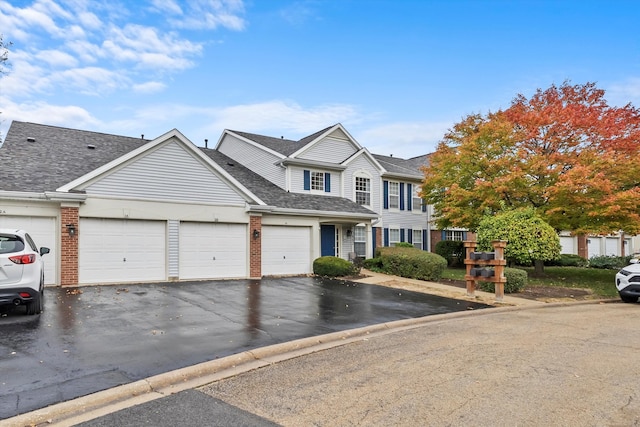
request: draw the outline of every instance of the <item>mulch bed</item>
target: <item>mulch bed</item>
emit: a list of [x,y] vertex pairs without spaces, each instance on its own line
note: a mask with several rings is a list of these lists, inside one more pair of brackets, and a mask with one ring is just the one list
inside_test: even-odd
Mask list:
[[[536,300],[567,299],[580,300],[592,299],[595,297],[589,289],[584,289],[548,286],[528,286],[520,292],[512,294],[511,295],[524,298]],[[462,280],[442,279],[437,282],[439,283],[462,288],[466,288],[466,282]]]

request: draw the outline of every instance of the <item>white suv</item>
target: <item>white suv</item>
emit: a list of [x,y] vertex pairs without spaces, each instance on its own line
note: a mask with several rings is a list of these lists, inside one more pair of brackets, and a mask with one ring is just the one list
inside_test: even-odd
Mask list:
[[38,248],[31,237],[23,230],[0,229],[0,305],[26,305],[26,311],[28,315],[38,314],[43,310],[44,302],[44,266],[41,256],[50,252],[49,248],[44,247]]
[[615,283],[621,299],[625,302],[630,303],[637,302],[640,295],[640,264],[636,259],[631,260],[631,264],[620,270],[616,275]]

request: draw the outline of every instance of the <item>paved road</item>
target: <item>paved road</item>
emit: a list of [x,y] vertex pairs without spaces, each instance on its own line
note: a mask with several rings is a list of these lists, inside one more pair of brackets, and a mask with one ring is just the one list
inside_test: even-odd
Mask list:
[[[478,311],[464,315],[440,315],[421,325],[375,333],[347,344],[283,361],[154,402],[154,407],[144,405],[117,412],[83,424],[87,427],[134,425],[168,426],[177,424],[162,420],[197,401],[199,409],[185,415],[179,425],[266,425],[270,422],[285,426],[629,426],[640,425],[640,314],[640,304],[592,303],[511,310],[499,309]],[[215,418],[212,408],[222,404],[232,405],[232,411],[240,411],[236,419]],[[246,422],[247,413],[261,418]]]
[[18,312],[6,312],[0,319],[0,420],[85,395],[199,363],[274,344],[396,320],[484,307],[474,302],[454,300],[416,292],[402,291],[388,287],[319,279],[311,277],[294,278],[116,286],[98,286],[78,288],[46,288],[46,311],[40,316],[25,316]]
[[[629,426],[640,425],[640,381],[636,372],[640,362],[640,305],[611,302],[494,309],[432,316],[412,321],[389,323],[390,328],[377,328],[349,339],[337,339],[314,348],[280,354],[279,360],[262,364],[232,367],[226,379],[203,380],[207,385],[191,387],[170,396],[128,408],[129,402],[107,407],[100,416],[83,417],[80,406],[76,416],[53,425],[74,425],[85,420],[83,427],[123,426],[234,426],[238,425],[329,426]],[[116,412],[118,406],[127,408]]]

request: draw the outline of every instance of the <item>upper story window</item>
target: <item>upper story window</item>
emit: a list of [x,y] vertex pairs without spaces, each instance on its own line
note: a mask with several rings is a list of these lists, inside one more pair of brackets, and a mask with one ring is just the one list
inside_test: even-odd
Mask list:
[[311,171],[311,190],[324,191],[325,187],[324,180],[324,176],[325,174],[321,172]]
[[420,212],[423,201],[419,194],[421,189],[420,186],[416,185],[415,186],[413,197],[412,200],[413,210],[416,212]]
[[357,176],[355,179],[355,201],[360,205],[371,206],[371,182],[370,178]]
[[400,186],[398,182],[388,182],[388,204],[389,208],[394,209],[399,209],[400,205]]
[[320,192],[320,191],[328,193],[331,191],[330,177],[330,173],[326,172],[312,171],[308,170],[304,170],[303,173],[304,186],[304,190],[308,190]]

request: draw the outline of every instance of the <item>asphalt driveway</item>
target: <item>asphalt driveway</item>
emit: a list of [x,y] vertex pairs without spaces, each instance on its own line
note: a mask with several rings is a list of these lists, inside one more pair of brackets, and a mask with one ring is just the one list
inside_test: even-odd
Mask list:
[[273,344],[397,320],[488,307],[481,304],[381,286],[308,277],[274,279],[222,281],[46,289],[45,312],[39,316],[24,316],[21,309],[0,311],[0,420],[88,394],[198,363]]

